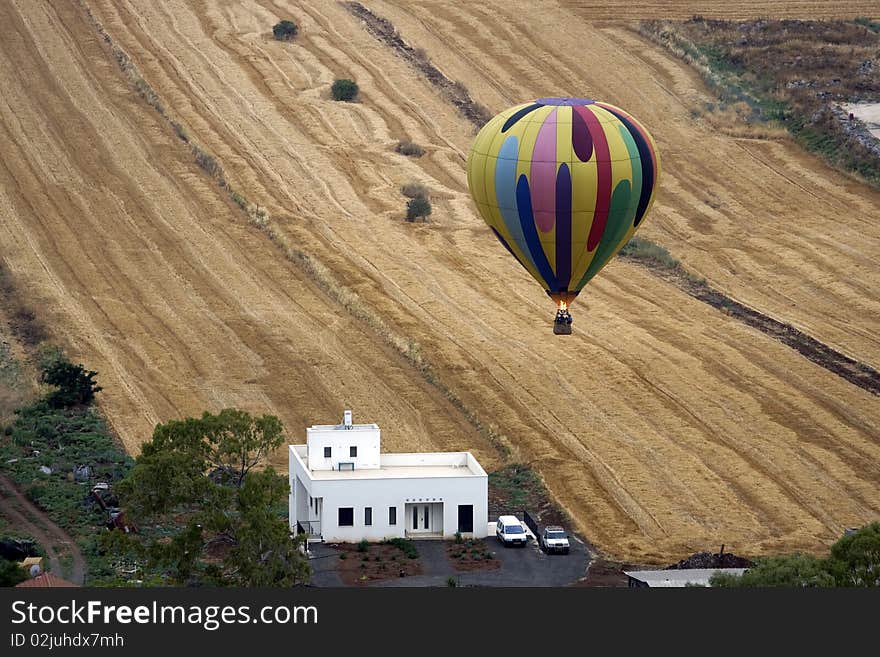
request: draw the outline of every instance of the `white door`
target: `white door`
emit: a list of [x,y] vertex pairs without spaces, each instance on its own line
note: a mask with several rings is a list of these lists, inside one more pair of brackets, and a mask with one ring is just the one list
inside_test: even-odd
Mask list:
[[410,528],[411,532],[431,532],[431,518],[430,505],[424,504],[415,504],[411,506]]

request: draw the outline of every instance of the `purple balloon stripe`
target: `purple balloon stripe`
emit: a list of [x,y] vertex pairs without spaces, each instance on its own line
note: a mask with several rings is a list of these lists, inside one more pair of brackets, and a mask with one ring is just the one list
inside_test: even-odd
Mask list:
[[558,291],[564,291],[568,290],[571,274],[572,247],[571,243],[572,231],[572,180],[568,165],[564,162],[560,167],[556,182],[556,274]]
[[555,224],[555,184],[557,167],[556,150],[557,140],[555,119],[557,110],[553,109],[539,130],[533,151],[529,179],[530,187],[532,191],[532,205],[535,221],[541,232],[550,232]]
[[586,162],[591,158],[593,151],[593,140],[586,122],[578,111],[572,111],[572,143],[575,154],[581,162]]

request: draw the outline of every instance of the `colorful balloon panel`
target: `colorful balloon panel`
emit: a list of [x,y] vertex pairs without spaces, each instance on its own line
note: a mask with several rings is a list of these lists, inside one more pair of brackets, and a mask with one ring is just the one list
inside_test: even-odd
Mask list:
[[543,98],[506,110],[487,122],[475,139],[468,157],[468,186],[480,214],[502,244],[554,298],[571,301],[632,236],[652,204],[660,165],[653,137],[632,116],[610,104],[575,98]]

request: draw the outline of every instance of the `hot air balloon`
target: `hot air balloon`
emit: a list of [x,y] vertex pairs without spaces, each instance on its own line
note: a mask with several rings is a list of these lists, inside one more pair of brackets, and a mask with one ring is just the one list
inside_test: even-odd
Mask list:
[[504,111],[485,124],[476,137],[468,157],[468,186],[480,215],[506,249],[539,282],[558,306],[553,333],[570,335],[572,318],[568,308],[583,288],[632,237],[652,204],[659,171],[659,159],[654,142],[647,130],[630,115],[611,104],[580,98],[542,98]]

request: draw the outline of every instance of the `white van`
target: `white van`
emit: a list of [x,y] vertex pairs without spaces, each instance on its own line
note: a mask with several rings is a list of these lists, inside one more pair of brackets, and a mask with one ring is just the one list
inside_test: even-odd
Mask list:
[[514,516],[506,515],[499,517],[496,523],[496,536],[505,546],[510,545],[520,545],[525,546],[528,541],[528,534],[520,521]]

